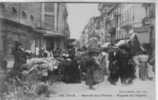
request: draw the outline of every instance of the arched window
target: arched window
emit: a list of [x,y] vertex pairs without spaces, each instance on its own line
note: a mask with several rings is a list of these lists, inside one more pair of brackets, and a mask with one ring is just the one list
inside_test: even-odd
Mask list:
[[23,11],[22,13],[22,17],[25,18],[27,18],[27,14]]

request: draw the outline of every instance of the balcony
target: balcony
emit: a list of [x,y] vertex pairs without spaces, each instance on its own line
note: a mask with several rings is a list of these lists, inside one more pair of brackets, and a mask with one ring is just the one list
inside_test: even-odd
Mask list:
[[116,5],[118,4],[114,3],[101,3],[98,5],[98,9],[102,14],[106,14],[110,12],[111,12],[111,11],[115,6]]
[[142,24],[145,25],[155,25],[155,19],[153,18],[148,17],[144,17],[142,21]]

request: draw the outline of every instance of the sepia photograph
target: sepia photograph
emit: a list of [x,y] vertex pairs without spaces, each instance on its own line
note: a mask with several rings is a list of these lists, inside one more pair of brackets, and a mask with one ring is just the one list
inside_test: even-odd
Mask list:
[[68,2],[70,1],[62,2],[43,2],[0,2],[0,100],[91,100],[89,99],[99,100],[156,100],[155,77],[156,72],[155,63],[156,15],[156,2],[82,2]]

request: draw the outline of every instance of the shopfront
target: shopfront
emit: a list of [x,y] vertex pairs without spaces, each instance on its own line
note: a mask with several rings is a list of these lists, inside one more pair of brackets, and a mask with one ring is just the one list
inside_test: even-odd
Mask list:
[[1,19],[1,21],[0,21],[2,25],[1,30],[2,46],[1,45],[2,49],[1,47],[3,54],[3,56],[9,58],[13,58],[12,51],[13,45],[14,47],[14,42],[16,41],[20,42],[25,50],[33,50],[34,47],[35,49],[37,45],[40,49],[40,45],[39,43],[41,42],[38,42],[38,45],[37,44],[37,42],[36,42],[34,46],[33,47],[34,41],[37,41],[41,41],[42,37],[42,33],[40,33],[36,31],[30,27],[19,23],[16,23],[16,22],[5,19]]
[[46,34],[44,34],[44,37],[46,45],[46,49],[49,50],[53,51],[57,49],[57,48],[64,49],[65,47],[65,37],[60,33],[58,33],[50,31],[48,31],[50,32],[46,31],[45,30]]

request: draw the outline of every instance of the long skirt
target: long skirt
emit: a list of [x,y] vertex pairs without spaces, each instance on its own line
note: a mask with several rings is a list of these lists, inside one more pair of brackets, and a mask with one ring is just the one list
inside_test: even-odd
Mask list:
[[118,64],[118,62],[116,61],[111,61],[110,66],[109,64],[109,69],[110,73],[108,79],[109,82],[113,84],[114,84],[118,81],[119,75],[120,74],[119,71],[120,70]]
[[86,85],[87,85],[91,86],[96,84],[94,80],[93,73],[94,75],[94,71],[92,69],[88,69],[87,71],[86,80]]
[[80,82],[80,71],[77,65],[72,62],[67,62],[67,65],[63,67],[65,67],[64,70],[64,81],[68,83],[76,83]]
[[154,72],[152,68],[154,67],[148,63],[147,66],[148,64],[148,69],[147,67],[148,71],[148,77],[152,79],[153,77],[154,79]]
[[147,63],[142,62],[139,66],[139,77],[141,80],[145,80],[148,79],[148,72],[147,67]]
[[86,84],[90,86],[100,83],[104,81],[104,74],[103,70],[102,70],[99,68],[95,70],[93,69],[88,69],[87,73]]

